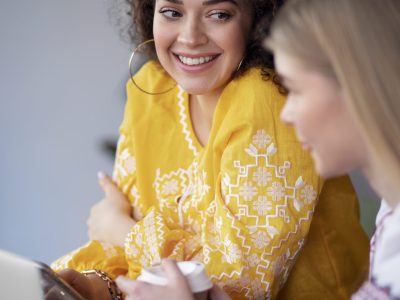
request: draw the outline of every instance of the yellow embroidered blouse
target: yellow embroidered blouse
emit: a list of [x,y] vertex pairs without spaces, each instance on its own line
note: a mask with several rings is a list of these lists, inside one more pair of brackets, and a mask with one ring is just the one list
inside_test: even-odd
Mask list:
[[[280,122],[279,115],[284,99],[272,82],[262,80],[259,69],[252,69],[243,76],[229,83],[221,95],[216,108],[208,144],[203,148],[193,132],[188,105],[188,94],[178,86],[171,91],[160,96],[144,95],[129,81],[127,85],[128,99],[121,128],[113,178],[130,200],[134,210],[142,217],[127,235],[124,249],[93,241],[56,261],[52,267],[57,270],[68,267],[80,270],[96,268],[108,272],[112,277],[123,273],[135,279],[143,266],[148,266],[166,257],[182,260],[198,260],[204,263],[209,276],[235,299],[255,299],[276,298],[297,258],[297,263],[280,297],[290,299],[332,299],[345,299],[356,287],[354,277],[365,275],[368,258],[368,241],[358,223],[357,202],[349,180],[345,177],[326,184],[316,175],[310,155],[302,150],[292,130]],[[148,91],[160,91],[168,89],[165,73],[159,71],[159,65],[149,61],[134,78]],[[300,250],[306,245],[299,258]]]

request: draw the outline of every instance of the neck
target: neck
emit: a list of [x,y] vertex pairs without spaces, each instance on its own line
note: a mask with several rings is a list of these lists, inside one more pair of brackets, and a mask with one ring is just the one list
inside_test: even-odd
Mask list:
[[211,128],[214,112],[219,98],[219,94],[217,95],[192,95],[191,94],[190,99],[193,104],[193,108],[195,108],[197,115],[203,120],[210,125]]
[[192,122],[193,128],[195,132],[198,139],[203,146],[207,144],[212,125],[214,113],[221,91],[210,94],[204,95],[190,95],[190,114]]
[[373,163],[363,168],[362,167],[362,172],[367,179],[369,183],[374,190],[379,196],[385,200],[392,209],[396,208],[400,201],[399,197],[400,189],[399,185],[393,181],[389,180],[391,175],[386,175],[384,170],[382,170],[382,166],[377,163]]

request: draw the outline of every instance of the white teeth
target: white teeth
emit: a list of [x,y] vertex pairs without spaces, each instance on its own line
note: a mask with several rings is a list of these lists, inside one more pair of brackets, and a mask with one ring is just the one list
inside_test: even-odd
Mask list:
[[197,58],[191,58],[179,55],[180,56],[178,56],[181,62],[187,65],[191,65],[190,66],[195,65],[204,64],[202,63],[208,62],[215,58],[217,56],[208,56]]

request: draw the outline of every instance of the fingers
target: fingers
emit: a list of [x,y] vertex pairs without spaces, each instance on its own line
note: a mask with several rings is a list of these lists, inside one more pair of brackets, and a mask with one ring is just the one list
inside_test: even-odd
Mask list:
[[58,273],[61,278],[65,281],[86,299],[90,299],[91,293],[91,289],[90,291],[91,284],[89,279],[84,275],[74,270],[70,269],[65,269],[63,270],[62,270]]
[[115,280],[116,283],[118,287],[126,296],[125,295],[125,300],[141,299],[145,299],[152,298],[150,294],[150,296],[145,292],[151,290],[154,292],[159,287],[152,287],[152,289],[149,289],[150,285],[146,283],[132,280],[124,276],[118,276]]
[[128,278],[124,276],[118,276],[115,280],[116,284],[117,284],[119,289],[125,294],[133,294],[135,291],[135,287],[134,289],[135,283],[135,281],[131,280]]
[[111,194],[115,189],[116,188],[118,189],[110,176],[108,176],[105,172],[101,171],[97,173],[98,179],[98,180],[101,187],[107,196],[110,192]]
[[166,275],[168,282],[169,285],[174,286],[178,286],[183,289],[190,291],[190,288],[188,283],[186,279],[182,273],[181,272],[175,261],[169,259],[166,259],[162,260],[161,265]]
[[114,203],[117,202],[126,204],[127,200],[125,194],[121,191],[117,185],[112,179],[111,177],[107,175],[103,172],[98,172],[98,177],[99,183],[105,194],[105,199],[103,200],[110,200]]
[[58,273],[61,278],[65,281],[69,283],[70,285],[74,285],[75,283],[79,282],[80,277],[83,276],[82,274],[72,269],[63,269]]
[[210,291],[210,296],[211,300],[231,300],[231,298],[218,286],[214,284],[211,290]]

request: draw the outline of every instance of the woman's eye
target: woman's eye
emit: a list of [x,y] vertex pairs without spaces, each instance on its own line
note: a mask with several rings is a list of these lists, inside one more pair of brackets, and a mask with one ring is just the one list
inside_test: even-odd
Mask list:
[[209,14],[209,17],[217,20],[224,21],[229,20],[231,18],[231,14],[230,14],[226,12],[213,12]]
[[181,14],[177,11],[173,9],[163,9],[158,12],[161,13],[163,15],[168,18],[176,18],[181,17]]

